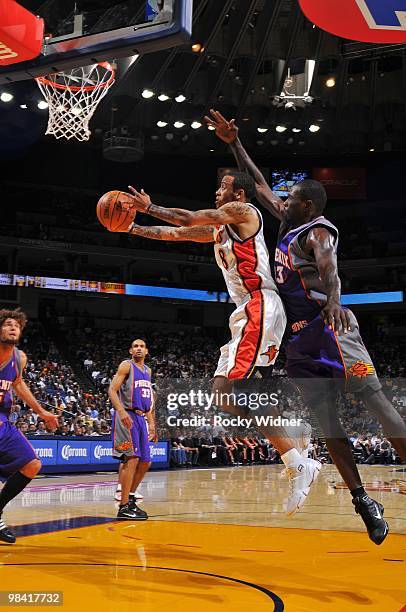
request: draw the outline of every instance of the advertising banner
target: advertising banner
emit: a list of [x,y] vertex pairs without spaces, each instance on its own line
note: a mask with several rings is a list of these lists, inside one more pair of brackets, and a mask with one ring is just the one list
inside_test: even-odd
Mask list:
[[98,442],[90,442],[90,463],[95,464],[103,464],[112,463],[117,465],[117,460],[112,457],[112,441],[100,441]]
[[[82,470],[88,467],[90,471],[96,471],[100,465],[106,470],[108,465],[118,468],[118,461],[112,457],[112,442],[109,440],[95,440],[85,439],[80,441],[76,440],[65,439],[45,440],[40,437],[32,437],[29,441],[44,466],[76,466],[80,465]],[[169,461],[168,442],[150,443],[152,463],[159,467],[168,467]]]
[[67,441],[58,441],[57,465],[68,465],[72,464],[76,465],[81,464],[91,464],[90,443],[85,441],[81,442]]
[[151,443],[150,446],[152,463],[163,463],[168,464],[169,457],[168,456],[168,442],[159,442],[157,443]]
[[30,442],[34,449],[43,466],[52,465],[56,465],[57,461],[57,451],[58,441],[50,440],[43,440],[39,437],[36,439],[31,439]]

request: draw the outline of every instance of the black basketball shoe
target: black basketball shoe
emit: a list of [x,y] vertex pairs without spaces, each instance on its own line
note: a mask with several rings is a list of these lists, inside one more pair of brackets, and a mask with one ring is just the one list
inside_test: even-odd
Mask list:
[[383,519],[384,509],[383,505],[369,497],[368,495],[362,495],[353,499],[352,502],[354,504],[356,513],[360,515],[365,524],[371,541],[378,545],[380,545],[385,539],[389,531],[388,523]]
[[137,506],[135,498],[131,496],[129,502],[129,506],[132,510],[136,512],[137,516],[137,520],[147,520],[148,518],[148,514],[140,508]]
[[133,505],[129,503],[120,507],[117,516],[117,520],[145,520],[148,518],[147,514],[139,509],[135,504]]
[[7,526],[2,519],[0,513],[0,541],[11,544],[15,543],[16,539],[15,535],[13,533]]

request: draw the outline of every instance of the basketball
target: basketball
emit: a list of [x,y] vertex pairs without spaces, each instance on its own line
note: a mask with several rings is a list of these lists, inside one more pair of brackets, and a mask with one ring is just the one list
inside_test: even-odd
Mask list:
[[128,195],[120,191],[112,191],[104,194],[98,201],[96,209],[98,220],[105,228],[112,232],[119,232],[125,230],[133,221],[136,215],[136,210],[125,210],[122,206],[123,203],[130,202]]

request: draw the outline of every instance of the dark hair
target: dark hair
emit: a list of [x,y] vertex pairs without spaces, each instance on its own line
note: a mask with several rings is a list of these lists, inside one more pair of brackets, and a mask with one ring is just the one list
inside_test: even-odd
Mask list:
[[256,193],[255,181],[251,176],[243,172],[230,172],[226,174],[234,178],[233,187],[233,191],[236,191],[240,189],[244,190],[246,198],[250,200],[254,198]]
[[0,329],[7,319],[12,319],[18,322],[20,326],[22,332],[27,323],[27,316],[23,311],[18,308],[14,310],[2,309],[0,311]]
[[300,191],[300,195],[303,200],[311,200],[316,208],[317,212],[322,213],[326,207],[327,201],[327,194],[325,189],[323,185],[318,181],[309,179],[305,179],[294,186]]
[[140,338],[135,338],[131,343],[131,348],[133,344],[136,340],[141,340],[145,345],[147,349],[148,347],[146,340],[144,338],[138,337]]

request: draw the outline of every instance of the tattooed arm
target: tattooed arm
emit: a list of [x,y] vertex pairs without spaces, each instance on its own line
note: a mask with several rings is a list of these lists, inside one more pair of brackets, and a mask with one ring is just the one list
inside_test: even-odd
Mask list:
[[132,200],[131,208],[167,222],[172,225],[184,227],[203,226],[208,226],[215,227],[220,225],[244,223],[250,220],[256,214],[248,204],[241,202],[233,202],[226,204],[218,209],[212,209],[202,210],[194,212],[185,209],[169,208],[158,206],[152,203],[150,197],[142,190],[139,192],[130,187],[132,195],[128,195]]
[[164,226],[146,227],[142,227],[133,223],[128,230],[130,235],[134,235],[155,240],[174,241],[190,241],[203,243],[214,242],[213,232],[213,228],[208,226],[192,227],[184,227],[174,228]]

